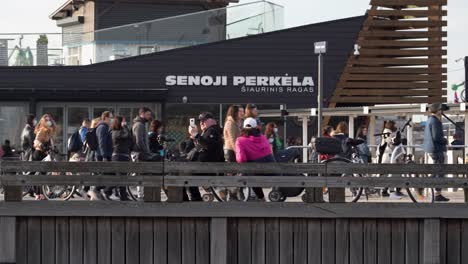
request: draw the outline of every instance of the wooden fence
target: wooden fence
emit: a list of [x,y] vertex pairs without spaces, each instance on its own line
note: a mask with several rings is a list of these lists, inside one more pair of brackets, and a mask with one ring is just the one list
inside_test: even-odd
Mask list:
[[[468,188],[468,181],[463,174],[468,170],[468,165],[368,165],[344,164],[336,165],[284,164],[255,164],[137,163],[40,163],[5,162],[0,164],[0,183],[5,189],[5,202],[0,202],[0,263],[113,263],[145,263],[182,264],[189,263],[234,264],[319,263],[324,264],[389,263],[468,263],[468,206],[464,204],[423,204],[373,203],[353,204],[331,199],[331,203],[315,203],[316,188],[326,187],[340,189],[354,186],[385,187],[447,187]],[[181,199],[182,186],[212,186],[305,187],[308,191],[307,203],[183,203]],[[52,202],[21,201],[20,186],[42,184],[73,185],[110,185],[114,186],[137,185],[145,186],[145,202],[92,202],[82,201]],[[429,178],[395,177],[416,173],[440,173],[460,175],[459,178]],[[352,177],[335,177],[342,173],[393,174],[393,177],[360,178]],[[242,173],[246,175],[276,175],[272,176],[204,176],[208,173]],[[160,203],[161,188],[168,189],[170,203]],[[53,175],[21,175],[25,171],[54,172]],[[283,174],[308,176],[278,176]],[[128,175],[137,172],[137,177]]]

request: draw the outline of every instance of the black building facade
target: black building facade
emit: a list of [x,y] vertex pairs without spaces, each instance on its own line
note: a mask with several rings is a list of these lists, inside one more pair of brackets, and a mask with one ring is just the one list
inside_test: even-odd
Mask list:
[[178,49],[113,61],[84,66],[46,67],[0,67],[0,121],[0,128],[0,139],[9,138],[16,142],[18,133],[23,125],[22,120],[13,121],[8,118],[1,119],[2,112],[8,111],[23,114],[30,112],[40,115],[48,112],[53,114],[62,128],[59,142],[75,131],[83,117],[96,117],[101,111],[109,109],[130,119],[136,114],[136,110],[139,106],[148,105],[154,109],[158,117],[166,120],[168,124],[167,130],[179,136],[184,135],[188,119],[200,111],[212,111],[220,115],[220,120],[230,104],[256,103],[261,108],[278,108],[282,105],[288,108],[311,107],[316,106],[317,72],[317,57],[314,53],[314,42],[328,41],[328,50],[324,61],[324,92],[325,104],[332,95],[366,17],[362,16],[294,28],[253,36]]

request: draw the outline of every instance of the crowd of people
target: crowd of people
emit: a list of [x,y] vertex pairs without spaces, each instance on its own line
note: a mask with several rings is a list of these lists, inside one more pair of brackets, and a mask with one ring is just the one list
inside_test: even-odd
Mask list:
[[[179,146],[178,160],[197,162],[275,162],[275,156],[284,149],[285,144],[279,135],[278,126],[274,123],[263,124],[258,117],[258,110],[256,104],[249,104],[245,107],[238,105],[229,106],[222,129],[212,112],[203,112],[197,117],[198,124],[190,122],[187,131],[189,136]],[[151,109],[142,107],[130,126],[124,116],[114,116],[112,112],[106,111],[93,120],[84,119],[80,128],[68,140],[68,156],[70,161],[123,162],[150,162],[161,161],[167,158],[168,149],[167,144],[168,139],[164,134],[164,125],[161,121],[153,119]],[[54,151],[54,142],[56,135],[57,126],[50,114],[45,114],[38,121],[34,115],[28,115],[26,124],[21,135],[22,161],[41,161]],[[430,109],[431,114],[426,124],[423,147],[436,164],[444,163],[447,142],[443,134],[441,119],[441,104],[433,104]],[[392,152],[401,142],[395,122],[390,120],[384,123],[381,142],[377,149],[377,163],[391,163]],[[130,200],[125,187],[87,186],[81,189],[83,198],[94,200],[110,200],[113,193],[122,201]],[[323,129],[322,137],[338,139],[342,144],[342,152],[340,156],[350,159],[352,152],[350,147],[348,126],[346,122],[340,122],[336,127],[328,126]],[[355,147],[364,163],[372,162],[372,154],[367,144],[368,130],[367,126],[359,126],[355,138],[363,142]],[[184,200],[202,201],[198,187],[187,188],[184,194]],[[400,199],[405,195],[397,188],[393,190],[384,189],[381,194],[385,197]],[[325,161],[335,156],[330,154],[310,153],[311,159]],[[0,156],[11,155],[11,147],[7,140],[0,151]],[[40,188],[33,188],[28,192],[38,200],[44,200]],[[229,195],[230,199],[239,199],[236,189],[227,189],[223,195]],[[258,200],[265,200],[265,196],[261,188],[252,188]],[[436,201],[448,201],[449,199],[443,196],[440,189],[436,189]],[[454,145],[461,142],[459,138],[455,138]],[[290,141],[288,145],[296,145],[299,143]],[[434,175],[439,178],[444,175]]]

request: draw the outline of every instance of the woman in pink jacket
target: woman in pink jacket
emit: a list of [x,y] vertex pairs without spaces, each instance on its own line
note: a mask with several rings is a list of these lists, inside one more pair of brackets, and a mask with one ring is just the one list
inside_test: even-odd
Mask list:
[[[253,118],[247,118],[244,122],[240,137],[236,141],[236,160],[238,163],[255,162],[260,162],[264,163],[269,162],[275,162],[274,156],[273,156],[269,141],[261,132],[257,127],[257,121]],[[252,188],[256,195],[258,199],[265,201],[264,194],[262,188]]]

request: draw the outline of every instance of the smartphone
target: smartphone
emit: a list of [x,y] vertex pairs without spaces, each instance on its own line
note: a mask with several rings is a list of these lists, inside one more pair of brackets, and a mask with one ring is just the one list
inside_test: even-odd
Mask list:
[[190,118],[190,126],[192,127],[196,127],[195,118]]

